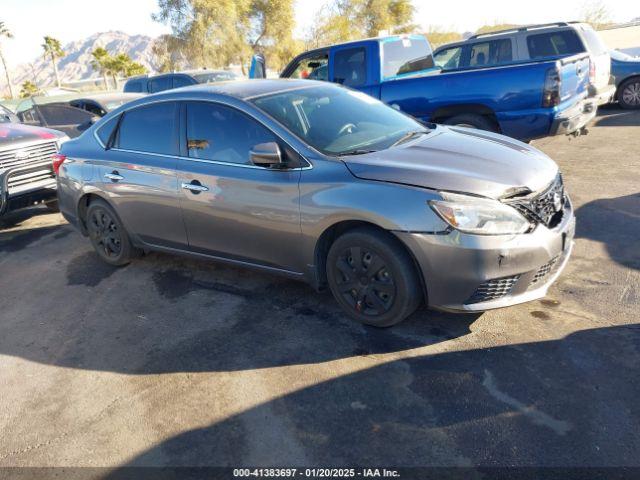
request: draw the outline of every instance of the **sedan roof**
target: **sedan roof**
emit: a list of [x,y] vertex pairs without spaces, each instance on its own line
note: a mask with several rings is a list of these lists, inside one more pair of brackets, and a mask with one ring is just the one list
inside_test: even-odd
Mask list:
[[186,92],[211,93],[235,97],[240,99],[244,99],[297,89],[315,86],[330,86],[330,83],[310,80],[306,79],[251,79],[249,80],[240,80],[219,82],[211,84],[200,84],[171,90],[167,90],[155,95],[170,95],[174,93]]

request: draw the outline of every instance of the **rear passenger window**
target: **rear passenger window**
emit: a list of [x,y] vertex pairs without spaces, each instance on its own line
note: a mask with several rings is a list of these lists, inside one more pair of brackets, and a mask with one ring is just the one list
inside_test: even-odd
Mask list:
[[187,107],[187,144],[189,157],[238,164],[250,164],[250,149],[258,144],[277,141],[276,137],[261,124],[235,109],[217,104],[200,102],[188,102]]
[[366,84],[366,57],[364,48],[352,48],[339,51],[335,53],[334,62],[334,78],[335,82],[346,86],[350,86],[354,87],[361,86]]
[[469,66],[474,67],[493,66],[508,63],[512,61],[512,43],[510,39],[502,39],[472,44],[470,48],[470,53]]
[[119,115],[116,115],[105,122],[97,128],[97,134],[100,140],[105,147],[109,147],[109,141],[114,130],[118,123]]
[[143,152],[178,155],[177,128],[177,104],[173,102],[164,102],[140,107],[127,111],[121,121],[117,137],[117,146],[122,149]]
[[149,82],[149,89],[151,93],[161,92],[162,91],[171,89],[173,87],[172,83],[172,79],[169,75],[164,77],[161,77],[153,79]]
[[577,34],[572,30],[556,31],[556,32],[531,35],[527,37],[527,43],[529,54],[532,59],[560,56],[566,56],[584,52],[585,50]]

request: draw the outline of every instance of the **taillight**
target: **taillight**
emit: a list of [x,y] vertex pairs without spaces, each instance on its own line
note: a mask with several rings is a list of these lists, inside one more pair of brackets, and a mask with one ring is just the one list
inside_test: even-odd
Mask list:
[[596,78],[596,66],[594,61],[590,57],[589,64],[589,80],[591,85],[595,84]]
[[542,105],[544,107],[552,107],[558,105],[560,102],[560,95],[561,81],[559,69],[555,67],[547,70],[544,85]]
[[57,176],[60,168],[60,167],[67,157],[65,155],[59,154],[54,154],[52,158],[53,171]]

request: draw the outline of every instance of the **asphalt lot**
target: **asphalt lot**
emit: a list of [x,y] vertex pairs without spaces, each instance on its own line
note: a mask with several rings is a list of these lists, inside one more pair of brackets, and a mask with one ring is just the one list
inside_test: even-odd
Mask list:
[[329,294],[317,294],[304,284],[260,273],[153,253],[120,270],[101,264],[86,241],[57,215],[36,209],[13,218],[0,233],[0,466],[246,465],[351,466],[391,465],[524,466],[640,466],[640,152],[640,114],[611,108],[601,113],[587,138],[549,138],[533,143],[559,162],[577,211],[577,244],[569,265],[546,299],[473,317],[420,311],[399,326],[383,330],[359,326],[343,316]]

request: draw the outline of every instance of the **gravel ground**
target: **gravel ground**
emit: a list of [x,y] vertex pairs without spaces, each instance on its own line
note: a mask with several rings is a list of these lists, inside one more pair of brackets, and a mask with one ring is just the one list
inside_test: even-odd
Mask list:
[[356,325],[343,316],[329,294],[317,294],[304,284],[256,272],[152,253],[120,270],[101,264],[86,241],[58,215],[35,209],[10,218],[0,235],[0,466],[94,466],[115,468],[125,465],[237,466],[241,465],[354,466],[640,466],[640,321],[640,113],[611,109],[602,111],[587,137],[546,139],[534,143],[560,164],[577,212],[577,244],[566,270],[544,300],[474,316],[443,314],[422,310],[395,328],[380,330]]

